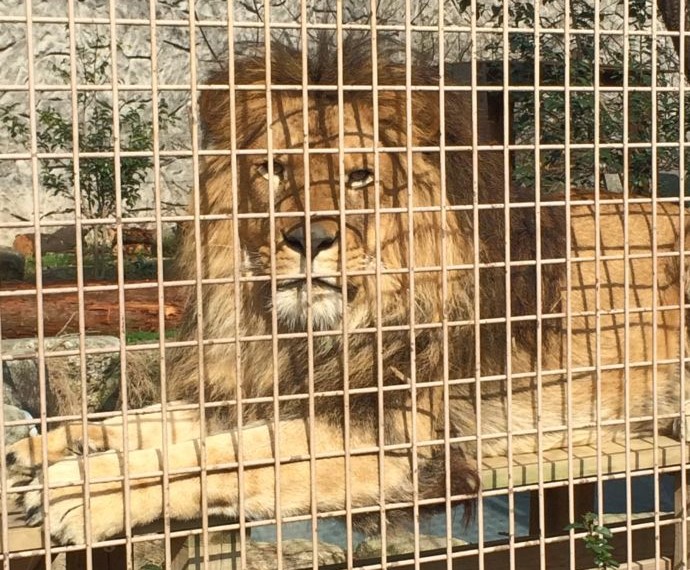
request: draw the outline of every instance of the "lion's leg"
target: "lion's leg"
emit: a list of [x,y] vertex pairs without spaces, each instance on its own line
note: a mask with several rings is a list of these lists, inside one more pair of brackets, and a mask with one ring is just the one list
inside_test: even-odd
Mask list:
[[[346,503],[346,476],[350,477],[351,506],[376,505],[380,494],[379,479],[379,458],[374,442],[353,436],[350,445],[352,453],[347,463],[344,457],[344,441],[342,432],[328,424],[317,421],[314,427],[315,441],[310,445],[308,428],[303,420],[280,422],[277,443],[272,425],[262,425],[208,437],[203,446],[199,440],[170,445],[167,450],[169,481],[169,514],[172,518],[187,519],[199,516],[201,511],[201,479],[198,473],[175,474],[175,471],[198,467],[204,448],[206,456],[206,495],[209,508],[235,516],[239,511],[239,500],[237,468],[239,440],[241,436],[244,491],[243,511],[247,517],[266,517],[275,512],[274,492],[276,479],[274,451],[278,447],[280,455],[280,508],[283,513],[309,512],[313,495],[320,510],[343,509]],[[162,476],[149,476],[163,469],[161,450],[144,449],[131,452],[128,458],[129,483],[128,488],[131,521],[133,525],[146,523],[161,517],[163,507]],[[51,489],[49,517],[52,535],[60,542],[80,543],[84,540],[83,499],[81,484]],[[109,483],[90,484],[91,537],[96,541],[123,531],[125,499],[122,480]],[[408,500],[412,493],[409,456],[405,453],[384,455],[385,496],[391,500]],[[108,452],[88,458],[90,479],[118,478],[123,475],[123,460],[120,454]],[[49,486],[81,481],[83,470],[81,457],[58,462],[48,469]],[[27,516],[34,524],[41,520],[41,491],[27,493],[24,503]],[[315,457],[315,480],[312,480],[309,456]],[[143,474],[145,478],[137,480],[137,474]]]
[[[146,448],[160,448],[163,440],[163,419],[159,405],[139,410],[134,410],[125,416],[116,416],[102,422],[91,422],[86,425],[86,435],[82,423],[76,422],[61,426],[43,435],[25,438],[7,447],[6,461],[10,477],[20,480],[32,474],[34,468],[42,463],[43,446],[45,445],[49,463],[53,463],[69,455],[80,454],[84,448],[95,451],[124,449],[125,425],[128,439],[128,448],[132,450]],[[193,438],[198,435],[199,417],[197,410],[177,410],[168,412],[167,429],[169,442],[174,442]]]

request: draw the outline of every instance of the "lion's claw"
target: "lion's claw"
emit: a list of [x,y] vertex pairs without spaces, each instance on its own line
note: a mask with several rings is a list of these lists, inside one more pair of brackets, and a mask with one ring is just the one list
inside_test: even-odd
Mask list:
[[[48,511],[51,537],[59,544],[80,544],[84,542],[83,495],[83,489],[80,482],[83,474],[80,460],[74,458],[64,460],[54,464],[48,468],[46,479],[50,487],[48,494]],[[43,493],[39,491],[31,491],[25,495],[24,511],[27,524],[32,525],[39,525],[44,522]],[[35,482],[40,483],[38,478]],[[70,483],[75,484],[65,486]]]
[[[36,477],[39,470],[36,468],[24,466],[16,466],[14,467],[8,467],[6,477],[4,482],[0,482],[0,484],[4,484],[7,489],[11,489],[18,486],[30,485]],[[17,502],[22,501],[22,495],[17,495]]]
[[6,471],[7,471],[5,479],[7,488],[19,485],[26,484],[35,478],[37,473],[40,469],[40,465],[32,460],[31,445],[28,441],[32,438],[27,438],[8,446],[5,458]]
[[[38,487],[48,482],[47,504],[44,504],[44,492],[42,488],[23,493],[21,508],[27,525],[34,526],[49,524],[51,537],[57,544],[83,544],[85,540],[85,519],[82,458],[73,457],[51,464],[45,476],[41,473],[31,481],[31,485]],[[92,510],[100,515],[91,519],[91,537],[93,541],[102,540],[121,524],[123,518],[118,509],[121,505],[117,502],[113,505],[113,493],[121,489],[121,483],[97,483],[90,486],[90,497]],[[106,453],[89,457],[93,477],[119,476],[119,462],[116,454]]]
[[28,526],[40,526],[44,520],[43,511],[42,507],[38,505],[34,505],[29,508],[25,511],[25,521]]

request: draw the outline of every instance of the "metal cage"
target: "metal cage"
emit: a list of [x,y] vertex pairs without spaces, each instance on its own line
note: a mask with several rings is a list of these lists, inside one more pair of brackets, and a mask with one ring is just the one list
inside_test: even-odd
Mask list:
[[686,295],[686,5],[640,0],[517,0],[502,3],[383,0],[152,1],[148,2],[13,0],[0,8],[0,355],[4,406],[0,412],[0,560],[4,569],[25,568],[549,568],[683,568],[687,566]]

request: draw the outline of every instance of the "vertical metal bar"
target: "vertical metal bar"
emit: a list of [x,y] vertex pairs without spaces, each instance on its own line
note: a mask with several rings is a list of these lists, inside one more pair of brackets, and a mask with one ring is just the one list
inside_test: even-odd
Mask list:
[[[2,562],[2,570],[10,570],[9,547],[8,495],[6,481],[6,476],[5,474],[0,482],[0,536],[2,541],[0,554]],[[5,423],[4,405],[0,407],[0,428],[2,431],[0,434],[0,473],[7,474],[6,453],[6,441],[5,441],[7,430]],[[0,318],[0,398],[4,404],[4,385],[5,380],[4,375],[3,362],[2,337],[2,318]]]
[[[164,538],[165,568],[172,568],[171,538],[170,533],[170,504],[168,454],[168,406],[167,397],[168,391],[166,357],[165,302],[165,283],[163,251],[163,237],[160,144],[158,55],[156,1],[149,0],[149,16],[150,52],[152,119],[153,186],[155,211],[156,239],[156,273],[158,305],[158,339],[160,382],[160,399],[162,430],[163,436],[161,440],[162,473],[162,496],[163,502],[162,515]],[[122,428],[127,430],[127,417]]]
[[[383,339],[382,326],[383,322],[382,265],[381,240],[375,239],[375,279],[376,313],[375,319],[377,354],[377,384],[378,392],[377,405],[378,421],[377,432],[379,483],[380,492],[379,501],[381,508],[379,515],[381,544],[381,564],[385,567],[387,560],[387,541],[388,537],[385,506],[386,501],[385,484],[385,401],[383,389],[384,384],[383,363]],[[381,190],[380,169],[380,151],[379,114],[378,45],[377,18],[378,0],[370,0],[371,23],[372,93],[373,141],[374,175],[374,205],[375,227],[381,227],[381,211],[380,194]],[[352,565],[352,544],[348,541],[347,565]]]
[[[352,550],[353,545],[352,524],[352,503],[351,450],[350,444],[351,432],[350,417],[349,342],[349,313],[347,299],[347,253],[346,240],[342,239],[340,243],[341,275],[341,295],[343,307],[342,320],[343,376],[344,431],[343,436],[344,443],[346,534],[346,543],[348,551]],[[338,138],[339,214],[339,229],[341,237],[347,235],[346,202],[345,175],[344,167],[345,157],[344,91],[343,24],[343,9],[342,2],[337,2],[336,7],[337,84],[338,112]]]
[[[624,376],[623,391],[624,437],[626,450],[630,448],[630,393],[628,380],[630,376],[630,303],[629,299],[630,282],[629,219],[630,212],[628,199],[629,189],[629,152],[626,148],[629,142],[629,98],[630,92],[629,57],[630,43],[631,39],[628,14],[629,6],[628,0],[623,0],[623,94],[624,98],[623,111],[623,142],[624,154],[623,161],[624,167],[623,220],[623,310],[624,339],[623,346],[623,372]],[[631,474],[629,457],[626,456],[625,466],[626,542],[627,563],[632,564],[632,541],[631,518],[632,507],[631,488]],[[595,146],[601,141],[596,137]]]
[[245,491],[244,440],[243,436],[244,420],[242,349],[240,318],[240,310],[242,297],[241,272],[242,257],[239,227],[238,207],[239,201],[237,148],[236,97],[235,34],[234,5],[232,0],[227,0],[227,12],[228,22],[227,26],[228,58],[228,90],[230,122],[230,147],[232,208],[231,217],[233,228],[233,292],[235,311],[234,328],[236,390],[235,397],[236,403],[237,455],[239,542],[240,566],[243,568],[247,566],[247,533],[244,497]]
[[307,305],[306,323],[307,343],[308,377],[307,387],[308,393],[308,410],[309,458],[311,518],[312,564],[314,568],[318,567],[318,509],[316,452],[316,416],[314,382],[314,347],[313,324],[313,285],[312,281],[313,263],[313,255],[311,235],[311,215],[310,162],[309,146],[310,133],[309,78],[308,72],[309,58],[309,31],[307,26],[308,16],[306,0],[301,1],[301,36],[302,88],[301,92],[302,100],[302,118],[303,138],[302,145],[303,153],[302,157],[304,176],[304,232],[306,240],[305,265],[305,278]]
[[[40,406],[40,424],[44,442],[48,427],[47,416],[47,397],[46,388],[43,298],[42,253],[41,245],[39,164],[37,156],[38,150],[37,116],[35,74],[33,11],[33,0],[25,0],[27,58],[28,100],[31,166],[34,243],[37,316],[37,359]],[[41,455],[41,465],[43,472],[43,482],[42,497],[44,507],[49,506],[49,490],[48,457],[47,446],[43,444]],[[46,567],[50,567],[51,561],[50,513],[48,509],[44,508],[44,513],[43,535],[45,547],[45,553],[44,558]]]
[[[686,58],[686,44],[688,40],[686,26],[687,0],[679,0],[679,75],[678,79],[679,101],[678,139],[679,145],[679,290],[679,382],[680,399],[679,408],[681,443],[681,467],[688,464],[687,444],[689,435],[686,430],[685,407],[687,388],[687,359],[686,348],[687,330],[686,313],[688,306],[686,294],[688,288],[686,250],[686,208],[688,203],[685,194],[687,176],[686,169],[685,152],[688,147],[686,137],[686,79],[684,71],[687,65]],[[682,541],[680,549],[676,546],[675,551],[680,551],[682,560],[673,562],[687,566],[688,554],[688,511],[687,470],[683,468],[680,471],[680,498],[682,506],[681,515],[681,531]]]
[[535,188],[534,192],[535,212],[535,283],[535,306],[536,346],[535,365],[537,420],[537,434],[538,480],[540,501],[539,506],[540,539],[539,548],[541,560],[541,567],[545,568],[546,545],[545,540],[545,503],[543,458],[543,388],[542,383],[543,379],[542,370],[543,363],[542,346],[542,307],[541,286],[543,277],[541,259],[541,143],[540,139],[541,123],[540,117],[541,107],[540,101],[541,93],[541,69],[540,65],[541,51],[541,24],[540,19],[541,9],[541,2],[536,0],[534,8],[534,119],[534,142]]
[[[571,121],[570,60],[571,56],[570,47],[571,38],[570,29],[570,0],[564,0],[564,136],[564,171],[565,245],[565,280],[566,284],[565,301],[566,345],[566,396],[567,400],[566,419],[568,463],[568,520],[574,523],[575,515],[574,502],[575,492],[573,456],[573,411],[572,407],[573,395],[573,376],[572,372],[573,364],[572,297],[572,240],[571,183]],[[575,541],[574,530],[569,532],[569,563],[571,570],[575,570],[576,565],[575,552]]]
[[[472,133],[471,149],[472,157],[472,191],[473,247],[474,313],[474,380],[476,384],[475,397],[477,465],[482,466],[482,441],[483,443],[481,392],[481,322],[480,285],[480,250],[481,244],[479,230],[479,173],[477,107],[477,67],[478,53],[477,30],[477,0],[471,0],[470,6],[471,12],[470,18],[471,66],[471,99],[472,121],[471,127]],[[480,494],[477,509],[478,543],[478,566],[480,570],[485,568],[484,508],[483,499]]]
[[[511,317],[512,313],[511,246],[510,238],[511,226],[511,156],[509,148],[511,135],[511,130],[510,59],[510,37],[509,33],[510,21],[509,2],[504,2],[502,6],[502,48],[503,114],[503,165],[504,187],[503,192],[505,245],[504,250],[505,266],[504,270],[505,290],[505,322],[506,356],[505,360],[506,390],[506,402],[512,402],[513,393],[512,374],[512,348],[513,344],[512,321]],[[506,428],[508,472],[508,509],[509,513],[508,530],[510,550],[509,555],[510,570],[516,569],[515,549],[516,528],[515,519],[515,499],[513,457],[514,451],[512,405],[506,405]]]
[[[280,466],[281,448],[279,436],[280,432],[279,379],[279,351],[277,313],[276,305],[272,302],[271,313],[271,333],[273,368],[273,421],[275,437],[274,445],[275,493],[276,534],[277,548],[277,560],[278,570],[283,569],[283,561],[282,550],[283,538],[282,519],[280,510],[281,500],[280,495],[281,479]],[[266,145],[268,165],[268,181],[274,181],[274,149],[272,124],[273,120],[272,91],[271,87],[272,83],[271,29],[271,0],[264,0],[264,24],[263,28],[265,56],[265,88],[267,113],[266,122]],[[274,192],[269,192],[269,220],[271,288],[271,299],[277,299],[276,260],[276,211],[275,196]]]
[[[202,532],[203,564],[207,567],[209,563],[208,540],[208,517],[206,440],[207,432],[206,420],[205,367],[203,291],[203,256],[201,240],[202,233],[201,226],[201,209],[199,142],[199,125],[198,108],[196,104],[192,104],[190,108],[190,122],[192,151],[194,222],[195,254],[195,298],[197,318],[196,325],[196,346],[198,355],[199,399],[198,405],[199,413],[200,475],[200,493]],[[194,103],[197,99],[197,88],[198,82],[196,44],[196,0],[189,0],[188,26],[190,36],[189,40],[190,82],[190,97]],[[164,472],[167,467],[164,456]]]
[[600,31],[599,15],[601,8],[600,4],[601,0],[594,0],[594,28],[593,32],[594,48],[594,87],[593,91],[594,107],[593,164],[594,196],[594,220],[595,224],[594,233],[595,250],[594,255],[595,289],[595,338],[596,416],[595,420],[597,456],[596,460],[597,490],[597,513],[599,521],[603,521],[603,462],[601,454],[602,445],[601,404],[602,395],[601,384],[601,363],[602,357],[601,334],[602,328],[601,319],[602,315],[601,300],[601,245],[599,237],[601,233],[600,198],[600,148],[599,144],[600,136]]
[[[125,418],[128,413],[128,397],[125,311],[124,276],[123,235],[122,219],[123,215],[122,207],[121,140],[119,113],[119,85],[117,63],[117,49],[116,0],[109,0],[109,29],[111,68],[111,79],[113,122],[113,149],[115,197],[117,289],[118,305],[118,333],[120,348],[120,376],[121,412]],[[131,522],[131,499],[129,477],[129,443],[125,427],[122,454],[123,461],[124,517],[124,531],[126,538],[126,555],[129,567],[132,563]]]
[[410,386],[410,403],[412,421],[409,430],[412,473],[412,492],[414,527],[414,558],[415,568],[419,568],[419,497],[417,435],[416,416],[417,412],[416,357],[416,342],[415,281],[415,268],[414,197],[415,184],[414,179],[414,132],[412,96],[412,62],[411,1],[405,0],[405,94],[406,98],[405,121],[406,156],[407,168],[407,188],[408,248],[408,273],[409,285],[408,290],[409,324]]
[[[441,303],[444,308],[448,303],[448,281],[447,236],[449,231],[447,218],[448,214],[447,207],[446,131],[445,64],[446,55],[445,48],[445,16],[444,3],[440,1],[438,19],[438,55],[439,79],[438,83],[439,127],[439,167],[441,190],[440,203],[441,283]],[[450,349],[449,344],[449,321],[447,311],[443,311],[441,318],[443,350],[442,354],[447,355],[442,359],[443,401],[443,410],[444,416],[443,427],[445,486],[445,514],[446,562],[446,570],[451,570],[453,562],[452,555],[453,507],[451,499],[452,481],[451,465],[450,461],[451,453],[450,439],[451,435],[450,400],[450,390],[449,381],[450,377],[449,360]],[[458,215],[454,211],[450,215]]]
[[[631,37],[628,16],[629,4],[628,0],[623,0],[623,340],[623,417],[625,421],[625,448],[630,450],[630,390],[629,386],[630,372],[630,256],[629,238],[630,206],[628,201],[630,190],[630,150],[629,146],[630,140],[629,115],[628,111],[630,95],[630,45]],[[625,458],[625,514],[627,563],[632,564],[632,552],[631,507],[632,501],[630,467],[629,455]]]
[[[78,78],[77,55],[77,30],[75,22],[75,11],[74,0],[67,0],[70,73],[70,88],[72,123],[72,141],[74,184],[75,248],[77,267],[78,310],[79,342],[79,353],[82,423],[83,434],[87,438],[88,406],[85,343],[85,325],[83,288],[84,284],[84,255],[82,237],[82,209],[80,175],[80,154],[78,94],[77,88]],[[84,516],[86,547],[85,555],[87,570],[92,567],[90,488],[89,453],[85,452],[83,461],[84,477]],[[88,450],[89,446],[86,440],[83,444],[83,449]]]
[[[9,512],[7,507],[9,494],[4,479],[0,487],[0,531],[2,534],[2,550],[0,554],[2,557],[2,570],[10,570],[9,522],[8,517]],[[5,435],[7,431],[5,424],[5,406],[0,406],[0,429],[2,429],[2,433],[0,437],[0,473],[7,473],[7,462],[5,456],[6,452]],[[2,364],[2,319],[0,319],[0,396],[3,402],[5,401],[4,386],[5,388],[5,381]]]
[[[658,45],[657,26],[651,23],[651,38],[652,44],[651,61],[651,153],[652,175],[651,179],[652,201],[652,229],[651,233],[652,243],[651,251],[652,273],[652,360],[652,435],[654,459],[653,464],[653,487],[655,551],[655,560],[660,560],[661,554],[660,531],[660,504],[658,432],[658,396],[657,392],[658,380],[658,355],[657,350],[658,334],[657,330],[658,324],[658,242],[656,229],[658,212],[658,205],[655,194],[658,182],[657,169],[658,158],[657,147],[657,103]],[[632,560],[632,519],[628,524],[628,542],[631,546],[630,556]],[[653,1],[651,9],[655,10]]]

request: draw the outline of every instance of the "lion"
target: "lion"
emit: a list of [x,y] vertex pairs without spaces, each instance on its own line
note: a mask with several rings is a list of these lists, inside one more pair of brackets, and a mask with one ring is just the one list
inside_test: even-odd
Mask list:
[[412,505],[421,498],[442,506],[478,493],[478,458],[613,440],[630,425],[633,432],[650,432],[654,416],[662,430],[675,430],[684,399],[678,382],[683,336],[679,206],[572,197],[567,205],[506,192],[504,151],[476,146],[491,143],[469,91],[456,87],[439,96],[437,74],[429,64],[407,67],[380,53],[374,91],[371,54],[349,44],[341,53],[342,79],[338,75],[338,55],[322,50],[310,57],[305,71],[301,52],[274,45],[269,58],[271,89],[266,88],[267,58],[261,54],[238,57],[233,71],[238,89],[228,89],[228,70],[213,76],[198,98],[205,150],[190,210],[198,221],[185,229],[179,255],[181,278],[196,282],[179,336],[188,345],[168,350],[164,405],[103,422],[65,426],[8,447],[7,462],[15,482],[42,476],[36,469],[47,456],[48,505],[42,505],[42,491],[25,492],[22,506],[31,525],[47,520],[55,542],[81,544],[85,541],[84,459],[71,456],[75,447],[89,450],[90,538],[95,542],[125,532],[125,483],[128,488],[128,525],[137,526],[167,515],[174,519],[200,518],[204,501],[209,512],[251,519],[352,509],[379,513],[382,505]]

